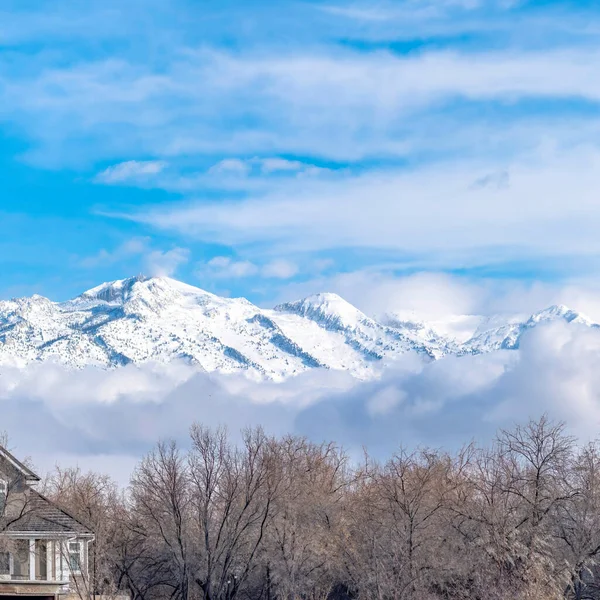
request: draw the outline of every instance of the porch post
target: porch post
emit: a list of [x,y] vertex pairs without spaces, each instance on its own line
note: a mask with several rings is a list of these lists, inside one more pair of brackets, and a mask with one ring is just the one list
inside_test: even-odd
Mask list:
[[36,578],[36,564],[35,543],[35,539],[29,539],[29,579],[33,582]]
[[50,540],[46,540],[46,580],[50,581],[54,580],[53,571],[54,555],[53,542]]
[[63,540],[55,540],[55,552],[56,574],[56,581],[65,581],[64,572],[64,568],[63,545]]

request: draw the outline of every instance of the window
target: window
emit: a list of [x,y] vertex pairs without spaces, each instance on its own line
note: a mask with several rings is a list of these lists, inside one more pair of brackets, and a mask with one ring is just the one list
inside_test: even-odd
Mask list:
[[69,568],[72,574],[81,574],[81,562],[82,546],[81,542],[76,541],[74,542],[69,542],[68,546]]
[[10,553],[6,552],[0,552],[0,576],[5,576],[10,575],[11,571],[10,567],[11,559]]
[[4,480],[0,479],[0,515],[2,515],[5,509],[7,500],[8,490],[8,483]]

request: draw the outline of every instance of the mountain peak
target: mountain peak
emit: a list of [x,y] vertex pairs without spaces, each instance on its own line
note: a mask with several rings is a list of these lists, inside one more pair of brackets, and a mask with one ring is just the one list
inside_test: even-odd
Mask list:
[[343,308],[350,307],[354,308],[351,304],[335,293],[329,292],[323,292],[310,295],[300,300],[296,301],[307,305],[336,308]]
[[560,304],[556,304],[548,307],[531,315],[528,321],[529,325],[562,319],[568,322],[574,322],[587,324],[591,324],[591,320],[587,316],[575,311],[564,305]]
[[124,279],[107,282],[86,291],[74,300],[83,300],[87,301],[94,300],[108,303],[109,304],[122,304],[126,301],[134,286],[138,283],[148,281],[149,278],[141,274],[136,276]]
[[355,327],[360,323],[369,319],[362,312],[337,294],[328,292],[315,294],[294,302],[289,302],[276,306],[275,310],[281,312],[292,312],[308,318],[331,326],[347,328],[351,327]]

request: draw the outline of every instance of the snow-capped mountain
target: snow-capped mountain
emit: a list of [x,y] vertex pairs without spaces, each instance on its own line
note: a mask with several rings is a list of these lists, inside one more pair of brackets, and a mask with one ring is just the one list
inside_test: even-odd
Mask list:
[[556,321],[562,321],[592,328],[600,327],[585,316],[562,305],[555,305],[535,313],[525,320],[513,319],[510,322],[498,325],[498,318],[485,319],[479,326],[472,337],[463,346],[460,353],[479,353],[490,352],[501,349],[510,350],[519,348],[522,335],[527,331],[539,325]]
[[360,378],[367,378],[403,353],[415,352],[433,361],[449,354],[458,355],[518,348],[523,333],[541,323],[559,320],[588,327],[599,327],[587,318],[562,306],[551,307],[526,319],[499,323],[495,320],[479,318],[476,330],[466,341],[442,331],[439,326],[387,316],[379,321],[369,317],[335,294],[318,294],[268,310],[259,308],[243,298],[223,298],[189,285],[164,277],[146,278],[142,276],[103,284],[67,302],[56,303],[40,296],[0,301],[0,365],[25,365],[34,361],[55,360],[75,368],[93,365],[109,368],[152,361],[185,360],[205,370],[228,373],[244,371],[255,376],[278,380],[314,368],[343,369]]

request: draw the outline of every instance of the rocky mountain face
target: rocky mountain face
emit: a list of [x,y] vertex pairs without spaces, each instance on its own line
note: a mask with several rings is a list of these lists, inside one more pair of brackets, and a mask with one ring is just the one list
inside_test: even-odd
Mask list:
[[189,285],[164,277],[137,277],[102,284],[67,302],[56,303],[40,296],[0,301],[0,365],[23,366],[34,361],[54,360],[74,368],[92,365],[109,368],[152,361],[184,360],[205,370],[229,373],[244,371],[253,376],[278,380],[315,368],[344,369],[359,378],[368,378],[405,352],[415,352],[433,361],[448,355],[459,355],[516,349],[524,332],[540,324],[559,320],[591,328],[599,326],[582,315],[562,306],[552,306],[525,319],[499,323],[497,318],[479,318],[475,330],[466,341],[442,332],[433,325],[398,318],[391,315],[376,320],[366,315],[336,294],[324,293],[277,306],[270,310],[262,309],[242,298],[223,298]]

